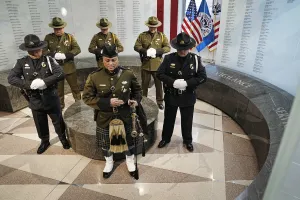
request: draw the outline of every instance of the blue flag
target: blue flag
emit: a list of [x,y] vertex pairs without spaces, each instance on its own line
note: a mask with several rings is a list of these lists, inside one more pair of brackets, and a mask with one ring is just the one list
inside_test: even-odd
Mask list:
[[207,5],[206,0],[202,0],[201,4],[198,11],[197,15],[200,22],[201,30],[201,32],[203,40],[196,48],[198,51],[199,52],[202,50],[212,42],[214,41],[214,32],[213,21],[209,12],[208,6]]

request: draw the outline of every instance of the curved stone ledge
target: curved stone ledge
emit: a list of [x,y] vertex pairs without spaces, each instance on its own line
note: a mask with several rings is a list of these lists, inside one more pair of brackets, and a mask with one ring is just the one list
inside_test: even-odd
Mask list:
[[[68,136],[73,150],[77,153],[93,159],[105,160],[102,154],[101,148],[98,147],[96,137],[96,123],[93,119],[94,115],[93,109],[85,104],[81,100],[68,107],[64,114],[64,118],[68,129]],[[154,143],[156,139],[157,133],[157,122],[158,110],[157,106],[153,101],[149,99],[144,97],[142,103],[144,109],[147,116],[148,134],[149,135],[145,135],[145,146],[146,150],[150,148]],[[114,157],[116,160],[125,158],[123,154],[116,154]],[[139,155],[142,151],[142,144],[140,141],[137,150]]]
[[276,156],[287,121],[294,97],[288,93],[280,89],[275,86],[251,76],[237,71],[212,65],[206,66],[208,78],[207,82],[199,86],[197,90],[197,98],[216,107],[224,112],[237,122],[243,129],[250,138],[256,154],[260,171],[251,185],[246,188],[236,199],[262,199],[269,177],[271,173]]

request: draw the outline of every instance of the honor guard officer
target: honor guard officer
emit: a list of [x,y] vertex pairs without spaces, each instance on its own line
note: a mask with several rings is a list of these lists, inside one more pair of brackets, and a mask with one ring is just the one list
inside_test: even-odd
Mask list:
[[144,32],[139,35],[134,46],[134,50],[140,54],[142,65],[141,73],[142,77],[142,82],[143,96],[147,97],[149,84],[151,79],[151,74],[153,77],[156,89],[156,99],[159,109],[164,109],[163,102],[163,94],[161,81],[156,78],[156,72],[161,63],[163,54],[170,52],[170,46],[167,37],[161,32],[157,32],[157,28],[163,24],[157,18],[153,16],[148,18],[148,19],[144,24],[149,27],[149,30]]
[[18,60],[8,77],[8,81],[10,84],[20,88],[25,92],[29,101],[29,107],[31,108],[38,135],[41,140],[41,144],[36,152],[39,154],[43,153],[50,145],[49,141],[48,114],[51,119],[56,132],[64,148],[69,150],[70,146],[65,135],[65,126],[60,107],[59,97],[58,97],[56,88],[59,81],[63,80],[64,74],[62,69],[52,57],[42,55],[42,49],[48,46],[46,42],[42,41],[35,35],[30,34],[24,37],[24,43],[19,46],[20,50],[28,51],[28,55]]
[[[138,105],[142,98],[140,85],[132,71],[118,65],[118,54],[115,45],[111,45],[105,44],[103,51],[103,61],[104,67],[97,70],[89,75],[85,84],[82,97],[84,102],[91,107],[97,110],[96,123],[97,124],[96,133],[99,145],[102,149],[106,162],[103,172],[103,177],[107,178],[111,175],[113,167],[113,154],[116,153],[111,150],[118,143],[113,144],[113,140],[111,137],[111,130],[117,130],[117,135],[122,137],[127,150],[120,150],[119,153],[123,152],[126,156],[126,162],[128,170],[133,177],[136,170],[134,163],[134,146],[131,134],[132,125],[131,120],[130,104]],[[121,120],[125,127],[125,131],[118,125],[117,129],[114,129],[111,122],[116,119]],[[119,140],[119,145],[121,144]]]
[[109,32],[109,28],[111,28],[112,24],[113,23],[109,22],[107,18],[101,18],[99,22],[96,23],[96,25],[101,31],[93,36],[88,49],[89,52],[95,54],[98,67],[102,68],[104,67],[102,57],[102,51],[105,44],[112,45],[112,44],[116,45],[118,53],[122,52],[124,49],[120,41],[116,35],[115,33]]
[[[54,17],[48,27],[54,28],[54,33],[46,35],[45,40],[49,45],[44,49],[43,54],[48,55],[56,59],[56,60],[63,68],[65,74],[65,78],[70,86],[73,96],[76,101],[81,99],[81,95],[79,87],[77,81],[76,67],[74,61],[74,57],[79,54],[81,50],[78,44],[73,35],[64,32],[64,28],[66,27],[67,23],[62,20],[62,19],[58,17]],[[61,107],[62,109],[65,107],[64,98],[64,79],[58,83],[58,94],[60,98]]]
[[190,49],[194,47],[196,43],[195,40],[185,33],[180,33],[171,42],[171,46],[177,50],[177,52],[166,55],[163,62],[160,66],[157,73],[158,79],[162,81],[164,86],[165,98],[164,97],[165,104],[164,121],[162,135],[162,139],[157,148],[161,148],[170,142],[172,136],[178,107],[179,107],[181,115],[181,128],[183,141],[188,151],[193,151],[192,138],[192,129],[194,106],[196,99],[196,95],[195,90],[197,86],[205,82],[207,78],[205,69],[201,63],[201,58],[195,54],[190,53]]

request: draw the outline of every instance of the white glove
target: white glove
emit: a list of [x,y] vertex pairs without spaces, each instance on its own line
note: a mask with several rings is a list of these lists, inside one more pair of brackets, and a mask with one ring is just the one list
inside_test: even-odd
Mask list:
[[62,60],[66,59],[66,58],[65,54],[61,53],[56,53],[55,56],[54,56],[56,60]]
[[[47,88],[46,84],[44,83],[44,85],[38,88],[39,90],[43,90]],[[43,81],[44,82],[44,81]]]
[[186,80],[185,82],[184,79],[176,79],[173,84],[173,87],[180,90],[185,90],[187,86]]
[[154,58],[156,57],[156,49],[152,48],[152,53],[151,57]]
[[151,48],[147,50],[147,56],[150,57],[155,58],[156,56],[156,49],[152,48]]
[[180,80],[179,85],[178,87],[180,87],[177,89],[182,90],[184,90],[182,91],[186,90],[187,84],[187,82],[183,80]]
[[34,89],[39,89],[41,90],[47,88],[46,84],[45,83],[42,79],[38,78],[34,80],[33,80],[30,86],[31,89],[36,90]]
[[173,84],[173,87],[177,89],[179,89],[180,83],[180,79],[176,79]]

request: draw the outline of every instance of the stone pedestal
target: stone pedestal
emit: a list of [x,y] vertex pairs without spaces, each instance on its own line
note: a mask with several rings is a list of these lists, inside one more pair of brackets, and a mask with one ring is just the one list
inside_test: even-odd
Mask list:
[[[81,101],[78,101],[70,106],[64,113],[64,117],[68,130],[68,136],[73,150],[77,153],[83,155],[92,159],[97,159],[104,160],[102,153],[101,147],[98,147],[96,137],[96,123],[93,119],[94,115],[94,110],[90,107],[85,104]],[[147,98],[143,98],[142,103],[144,109],[147,117],[148,135],[145,135],[145,146],[146,150],[150,148],[154,143],[156,139],[158,109],[155,103],[151,100]],[[125,158],[123,154],[116,154],[113,159],[121,159]],[[139,154],[142,152],[142,144],[140,141],[137,150]]]

